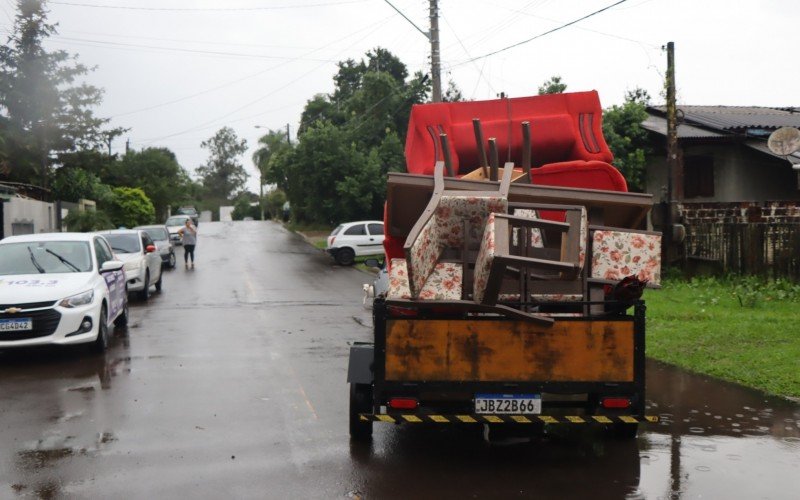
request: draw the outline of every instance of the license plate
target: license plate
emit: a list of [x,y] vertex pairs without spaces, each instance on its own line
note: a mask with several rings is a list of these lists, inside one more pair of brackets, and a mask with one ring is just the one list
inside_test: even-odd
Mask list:
[[541,414],[541,396],[537,394],[475,394],[475,414]]
[[21,318],[17,319],[0,319],[0,332],[22,331],[29,330],[33,330],[32,319],[30,318]]

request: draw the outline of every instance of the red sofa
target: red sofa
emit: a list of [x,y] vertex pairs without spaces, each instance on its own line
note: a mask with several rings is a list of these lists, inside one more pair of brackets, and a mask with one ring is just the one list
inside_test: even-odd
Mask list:
[[522,159],[522,121],[529,121],[531,125],[533,167],[546,167],[534,172],[534,182],[542,184],[622,191],[628,190],[623,177],[610,164],[614,158],[602,135],[602,112],[597,92],[591,91],[518,98],[418,105],[412,107],[405,148],[408,173],[432,175],[435,162],[443,159],[439,137],[440,132],[448,135],[453,166],[458,174],[465,175],[479,166],[479,154],[476,145],[472,121],[475,117],[480,119],[485,139],[496,138],[501,164],[512,160],[519,167]]

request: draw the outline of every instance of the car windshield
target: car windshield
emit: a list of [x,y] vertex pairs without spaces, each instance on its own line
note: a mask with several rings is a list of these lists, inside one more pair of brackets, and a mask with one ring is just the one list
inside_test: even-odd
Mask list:
[[180,226],[184,225],[188,217],[184,216],[180,217],[169,217],[165,223],[166,226]]
[[108,233],[103,235],[110,245],[113,251],[121,253],[139,253],[141,250],[141,239],[137,233]]
[[334,229],[331,234],[331,236],[335,236],[336,235],[340,232],[343,227],[343,225],[340,225]]
[[166,230],[161,228],[148,228],[143,230],[155,241],[164,241],[168,240],[169,236]]
[[61,273],[88,272],[92,270],[92,261],[88,243],[77,241],[49,241],[41,242],[11,243],[0,245],[0,275],[44,274]]
[[196,215],[197,213],[195,209],[193,208],[179,208],[176,213],[186,215]]

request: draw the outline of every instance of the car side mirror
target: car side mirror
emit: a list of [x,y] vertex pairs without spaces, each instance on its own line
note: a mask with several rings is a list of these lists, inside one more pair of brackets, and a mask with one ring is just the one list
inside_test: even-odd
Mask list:
[[123,262],[115,260],[111,260],[103,263],[100,268],[100,274],[111,272],[118,271],[122,269],[124,264]]
[[146,253],[152,253],[156,251],[156,246],[151,244],[152,245],[147,245],[145,249],[146,251]]

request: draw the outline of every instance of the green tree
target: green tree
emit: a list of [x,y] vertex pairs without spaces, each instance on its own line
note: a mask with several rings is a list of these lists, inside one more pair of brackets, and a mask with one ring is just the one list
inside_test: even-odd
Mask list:
[[245,139],[239,140],[234,130],[229,127],[223,127],[211,138],[201,143],[201,147],[209,150],[209,157],[206,164],[198,168],[197,172],[201,176],[203,184],[211,196],[223,199],[228,199],[243,188],[248,177],[247,173],[238,158],[247,150],[247,143]]
[[562,76],[555,75],[548,80],[543,83],[538,89],[538,95],[553,94],[558,94],[562,93],[566,90],[567,86],[566,84],[562,82]]
[[443,102],[460,102],[464,100],[462,92],[455,82],[449,79],[447,88],[444,93],[442,97]]
[[114,227],[113,223],[105,212],[97,210],[88,210],[80,212],[74,209],[64,218],[63,222],[68,231],[79,232],[89,232],[110,229]]
[[47,13],[44,0],[18,0],[16,20],[7,44],[0,46],[0,112],[6,119],[0,131],[3,135],[5,160],[14,167],[6,175],[13,180],[35,183],[48,187],[52,162],[51,153],[91,148],[103,143],[103,126],[108,120],[95,117],[92,108],[102,100],[102,90],[76,80],[89,72],[89,68],[75,62],[75,57],[63,50],[47,51],[42,45],[51,36],[57,33],[55,25],[47,22]]
[[604,110],[603,115],[603,134],[614,156],[613,164],[624,175],[630,191],[642,191],[644,187],[644,175],[647,155],[652,153],[648,139],[648,132],[640,125],[647,117],[646,108],[650,98],[646,90],[637,88],[626,93],[625,100],[622,105],[614,105]]
[[380,162],[377,154],[367,155],[360,151],[355,144],[346,140],[347,132],[331,124],[321,123],[309,129],[290,156],[288,165],[289,175],[289,189],[287,193],[295,218],[304,222],[331,224],[339,221],[368,216],[379,216],[385,189],[385,180],[380,171]]
[[281,130],[270,130],[258,140],[259,148],[254,152],[252,157],[254,164],[258,167],[261,174],[261,179],[262,185],[269,184],[275,184],[280,188],[285,188],[286,184],[286,174],[280,169],[281,163],[270,161],[273,156],[285,151],[292,149],[285,132]]
[[258,205],[254,205],[258,200],[258,195],[248,192],[244,192],[237,197],[234,204],[234,210],[232,214],[232,220],[241,220],[247,217],[251,217],[255,219],[260,219],[260,210]]
[[287,200],[285,192],[280,189],[275,189],[268,193],[267,197],[267,208],[271,218],[280,218],[282,215],[282,208]]
[[152,202],[158,219],[162,220],[166,218],[169,205],[176,207],[190,199],[190,179],[188,173],[180,166],[175,155],[167,148],[147,148],[140,151],[131,151],[124,155],[113,167],[110,176],[114,185],[128,186],[141,188]]
[[113,196],[106,206],[108,212],[113,223],[117,226],[122,226],[130,228],[140,225],[150,224],[154,222],[155,212],[154,206],[142,189],[138,188],[124,187],[117,187],[112,190]]
[[55,173],[52,188],[53,195],[56,199],[71,202],[77,202],[81,199],[86,199],[95,201],[101,204],[110,200],[112,196],[111,188],[107,185],[102,183],[100,179],[92,173],[80,168],[72,167],[61,167]]

